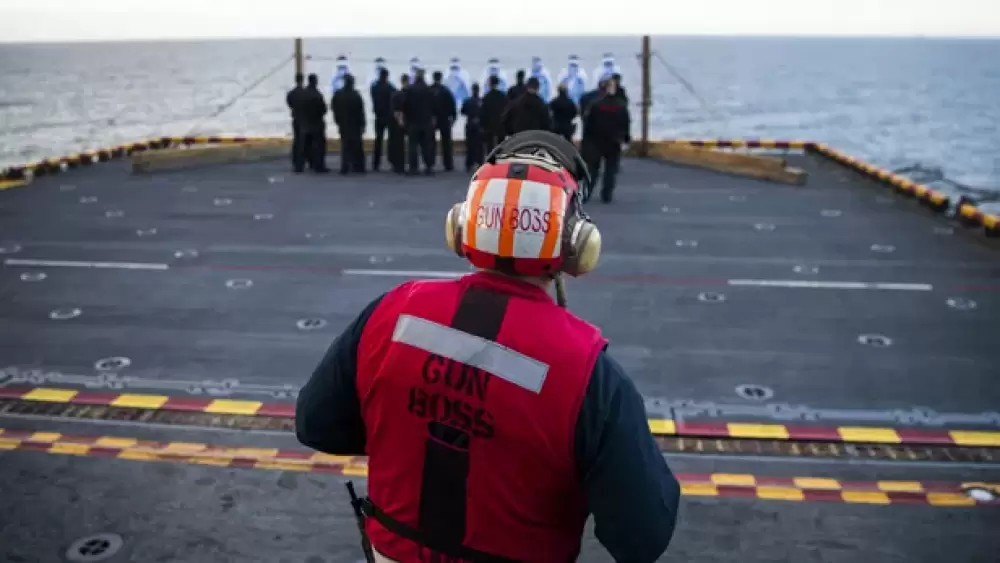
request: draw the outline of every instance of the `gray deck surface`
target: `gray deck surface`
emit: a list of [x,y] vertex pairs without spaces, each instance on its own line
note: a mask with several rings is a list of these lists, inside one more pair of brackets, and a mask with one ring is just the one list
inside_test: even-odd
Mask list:
[[[571,309],[603,328],[617,357],[647,397],[650,414],[702,420],[1000,429],[1000,246],[830,163],[803,155],[789,159],[812,174],[806,187],[778,185],[645,161],[626,160],[615,204],[587,207],[604,234],[605,256],[593,276],[568,282]],[[193,394],[290,401],[331,341],[368,301],[419,271],[458,272],[468,267],[443,248],[443,218],[449,206],[463,196],[469,178],[461,172],[414,179],[374,173],[363,179],[290,174],[282,161],[130,177],[121,164],[106,164],[0,193],[0,248],[21,247],[0,259],[169,264],[166,270],[4,266],[0,274],[0,383],[71,387],[119,386],[122,393]],[[357,562],[356,535],[337,477],[5,452],[0,461],[0,561],[58,561],[59,547],[85,533],[111,531],[126,534],[133,561],[218,561]],[[684,501],[681,525],[665,561],[917,561],[994,562],[1000,546],[1000,510],[691,498]],[[1000,467],[858,465],[684,456],[669,458],[675,471],[835,477],[858,480],[1000,480]],[[296,446],[285,436],[0,418],[0,427],[243,445]],[[931,291],[733,286],[731,280],[838,281],[933,285]],[[133,363],[118,379],[97,375],[93,363],[110,356],[127,356]],[[741,383],[772,388],[773,399],[755,404],[733,391]],[[860,334],[885,335],[893,344],[881,349],[858,343]],[[295,322],[318,317],[330,323],[320,330],[300,331]],[[583,561],[607,560],[602,549],[590,538]],[[79,307],[77,319],[50,320],[51,310]],[[975,300],[971,311],[948,307],[951,298]],[[702,292],[722,293],[725,302],[699,301]],[[252,287],[231,290],[226,282],[251,279]],[[22,281],[21,274],[44,271],[42,281]],[[871,245],[892,245],[893,252],[874,252]]]

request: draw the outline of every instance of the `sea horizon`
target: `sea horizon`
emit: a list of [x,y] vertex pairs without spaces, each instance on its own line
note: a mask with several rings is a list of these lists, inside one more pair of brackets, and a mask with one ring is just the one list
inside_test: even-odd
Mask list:
[[[892,170],[916,164],[940,169],[947,178],[974,189],[1000,193],[1000,95],[1000,37],[733,35],[653,35],[651,138],[742,138],[797,139],[823,142]],[[151,137],[194,134],[285,135],[290,131],[283,93],[291,86],[293,37],[235,38],[0,43],[0,71],[6,78],[0,86],[0,167]],[[319,74],[327,97],[336,56],[348,55],[354,72],[367,80],[375,57],[387,57],[394,77],[405,69],[411,56],[419,56],[426,67],[442,68],[457,54],[476,82],[488,58],[500,55],[508,74],[527,66],[531,56],[541,56],[554,77],[562,69],[569,54],[579,55],[589,74],[606,51],[614,54],[633,98],[633,138],[638,138],[641,36],[453,36],[371,37],[304,37],[307,71]]]

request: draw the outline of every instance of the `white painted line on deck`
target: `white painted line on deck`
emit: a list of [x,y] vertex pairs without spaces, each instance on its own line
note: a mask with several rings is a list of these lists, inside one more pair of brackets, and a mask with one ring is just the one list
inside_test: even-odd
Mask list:
[[403,277],[426,278],[457,278],[473,272],[469,271],[433,271],[411,270],[392,270],[370,269],[346,269],[341,272],[345,275],[364,276]]
[[852,282],[832,281],[792,280],[769,280],[747,279],[728,279],[728,285],[739,286],[794,288],[835,289],[863,289],[909,291],[933,291],[933,286],[929,284],[913,283]]
[[11,266],[52,267],[65,267],[88,268],[142,270],[165,270],[169,269],[169,265],[164,263],[146,263],[112,262],[74,261],[52,260],[20,259],[4,259],[4,265]]

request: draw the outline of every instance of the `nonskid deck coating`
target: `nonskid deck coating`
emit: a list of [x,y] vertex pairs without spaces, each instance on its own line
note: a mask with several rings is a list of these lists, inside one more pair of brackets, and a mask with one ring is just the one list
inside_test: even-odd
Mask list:
[[[133,451],[128,459],[80,457],[79,445],[67,445],[57,454],[18,451],[0,452],[4,482],[17,483],[20,494],[0,495],[0,510],[20,516],[0,531],[0,543],[25,561],[55,562],[68,541],[85,534],[110,531],[124,535],[136,562],[243,561],[356,563],[360,557],[356,547],[357,536],[340,477],[332,473],[317,474],[266,462],[258,470],[248,461],[236,470],[228,459],[209,459],[201,463],[152,461],[148,455]],[[950,560],[991,563],[1000,540],[991,532],[1000,522],[1000,510],[993,506],[934,506],[883,502],[908,495],[879,495],[871,486],[913,489],[956,480],[988,483],[997,473],[970,467],[957,473],[947,468],[849,465],[828,462],[787,464],[688,456],[668,458],[673,469],[689,482],[689,495],[684,497],[675,541],[662,561],[701,561],[705,562],[899,560],[923,562]],[[182,432],[144,426],[128,427],[8,419],[6,426],[53,433],[42,437],[48,441],[59,433],[96,434],[156,441],[181,440],[189,444],[175,448],[188,451],[200,443],[243,448],[243,456],[270,448],[300,448],[290,435],[223,434],[193,430]],[[758,490],[747,483],[791,481],[799,491],[837,484],[849,491],[847,504],[832,500],[833,493],[809,493],[824,501],[795,502],[793,491],[766,489],[763,497],[782,495],[783,499],[755,500]],[[609,560],[590,529],[584,539],[583,563]],[[710,492],[705,474],[711,482],[729,484]]]
[[[933,427],[997,428],[996,352],[990,345],[996,332],[1000,267],[996,246],[951,226],[871,182],[810,156],[792,160],[812,173],[807,187],[781,186],[642,161],[626,161],[617,203],[588,208],[605,233],[605,261],[592,278],[569,281],[571,308],[600,326],[612,340],[612,352],[628,369],[648,398],[650,412],[695,421],[806,422]],[[274,401],[291,399],[338,331],[372,298],[405,279],[406,271],[461,272],[465,265],[442,248],[444,211],[463,194],[468,178],[459,173],[419,179],[292,176],[278,161],[133,178],[115,164],[37,180],[30,188],[0,192],[0,246],[11,252],[0,259],[164,264],[165,270],[6,265],[0,275],[0,354],[7,383],[125,392]],[[38,453],[3,453],[4,480],[21,484],[6,513],[32,506],[19,525],[3,532],[30,561],[84,532],[115,531],[131,534],[133,548],[171,560],[356,561],[353,527],[335,478],[110,460],[69,459]],[[857,561],[859,556],[887,559],[988,561],[998,546],[989,533],[999,522],[994,512],[902,506],[886,507],[685,499],[680,530],[666,560],[729,560]],[[670,460],[676,471],[871,479],[962,481],[971,469],[822,466],[687,457]],[[930,284],[931,291],[733,286],[731,280],[825,280]],[[738,397],[732,389],[744,382],[769,386],[774,399],[759,404]],[[97,359],[126,355],[133,363],[116,375],[94,370]],[[57,513],[81,516],[77,527],[34,533]],[[220,445],[259,446],[262,439],[252,434],[202,439]],[[856,342],[864,332],[890,336],[894,345],[876,350]],[[70,432],[80,424],[22,420],[31,429]],[[48,318],[53,309],[81,308],[81,316],[60,322]],[[63,491],[87,498],[108,495],[100,505],[86,509]],[[141,437],[153,431],[128,426],[102,434]],[[589,535],[583,560],[601,560],[600,549]],[[182,430],[160,429],[152,439],[185,440]],[[295,322],[320,317],[327,326],[302,332]],[[962,311],[946,305],[953,298],[975,300],[976,308]],[[698,301],[704,292],[722,293],[725,302]],[[21,281],[21,273],[45,272],[44,281]],[[247,289],[226,288],[235,278],[253,281]],[[894,245],[893,253],[872,252],[871,244]],[[148,509],[137,521],[135,506]]]
[[[606,260],[592,277],[568,281],[572,309],[600,326],[613,343],[611,349],[654,403],[692,419],[735,403],[725,416],[739,420],[771,418],[733,392],[738,384],[758,384],[774,390],[773,402],[801,407],[798,418],[843,423],[916,419],[931,426],[1000,428],[1000,390],[992,381],[1000,360],[994,337],[1000,325],[1000,252],[985,239],[942,233],[947,221],[815,157],[791,157],[812,174],[806,187],[783,186],[644,161],[627,161],[616,204],[588,206],[604,235]],[[0,239],[10,252],[0,282],[5,300],[0,348],[7,373],[42,372],[40,385],[60,387],[74,380],[94,383],[94,361],[111,356],[129,357],[127,391],[169,394],[226,380],[219,392],[269,401],[302,383],[331,339],[367,301],[404,280],[410,272],[461,272],[467,266],[442,247],[443,211],[463,194],[467,178],[459,173],[414,179],[372,174],[363,179],[290,175],[276,162],[135,177],[113,164],[40,180],[29,189],[4,193]],[[932,288],[923,290],[758,287],[759,283],[875,282]],[[166,270],[30,266],[33,260],[154,264]],[[892,338],[892,346],[878,349],[857,342],[864,333]],[[61,322],[49,319],[52,310],[81,308],[81,316]],[[329,323],[319,330],[300,331],[295,322],[318,317]],[[975,309],[957,310],[947,300],[975,301]],[[45,272],[41,282],[21,281],[21,273]],[[722,294],[723,302],[699,301],[702,293]],[[251,288],[228,288],[231,280],[251,280]],[[890,253],[872,251],[872,244],[894,247]]]
[[[48,455],[30,452],[1,453],[4,475],[29,494],[0,496],[0,510],[20,516],[0,530],[0,537],[11,561],[59,562],[61,551],[71,540],[84,535],[109,531],[122,534],[133,557],[125,561],[220,562],[355,563],[361,559],[357,544],[357,532],[339,476],[289,471],[260,471],[209,466]],[[917,505],[876,505],[696,497],[685,497],[673,544],[662,561],[729,563],[749,561],[790,561],[797,562],[902,561],[929,562],[951,560],[973,563],[991,563],[1000,544],[994,531],[1000,519],[996,508],[942,508]],[[610,560],[588,528],[580,560],[586,563]]]

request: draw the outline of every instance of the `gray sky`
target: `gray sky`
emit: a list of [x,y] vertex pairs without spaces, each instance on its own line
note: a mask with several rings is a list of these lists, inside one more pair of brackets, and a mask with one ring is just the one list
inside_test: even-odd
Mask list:
[[[616,0],[611,4],[601,0],[504,0],[499,10],[480,0],[163,0],[0,0],[0,42],[224,37],[408,35],[527,34],[550,35],[621,34],[716,34],[793,35],[987,36],[1000,37],[1000,0]],[[432,5],[450,15],[445,25],[430,19],[425,10]],[[599,15],[579,9],[591,3],[604,7]],[[478,18],[466,24],[461,19],[471,14]]]

